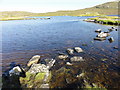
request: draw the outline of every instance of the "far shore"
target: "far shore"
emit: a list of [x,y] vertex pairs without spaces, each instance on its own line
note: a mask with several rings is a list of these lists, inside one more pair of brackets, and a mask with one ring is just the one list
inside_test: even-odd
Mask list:
[[[84,21],[98,23],[108,25],[120,25],[120,21],[119,20],[120,18],[117,16],[113,16],[99,15],[90,15],[86,14],[81,16],[97,16],[94,18],[89,18],[84,20]],[[0,17],[0,21],[4,21],[15,20],[31,20],[35,19],[33,20],[40,19],[50,19],[50,17],[45,16],[47,17],[37,18],[34,16],[26,16],[24,17]],[[31,18],[30,19],[30,17],[31,17]],[[35,17],[35,18],[34,19],[34,17]]]

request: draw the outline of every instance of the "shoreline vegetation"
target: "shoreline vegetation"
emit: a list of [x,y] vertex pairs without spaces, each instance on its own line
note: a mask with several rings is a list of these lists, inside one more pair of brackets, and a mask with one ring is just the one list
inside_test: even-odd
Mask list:
[[99,16],[101,17],[89,18],[84,20],[84,21],[97,23],[101,24],[110,25],[120,25],[120,17],[114,16]]

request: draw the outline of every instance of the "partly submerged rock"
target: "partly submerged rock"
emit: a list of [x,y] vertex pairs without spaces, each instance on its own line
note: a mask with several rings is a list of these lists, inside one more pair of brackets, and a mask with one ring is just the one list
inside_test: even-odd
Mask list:
[[110,27],[113,29],[115,29],[115,27]]
[[94,31],[100,33],[102,30],[101,29],[98,29]]
[[83,51],[80,47],[76,47],[74,48],[77,53],[83,52]]
[[35,63],[36,65],[39,61],[40,57],[40,55],[36,55],[32,57],[29,61],[27,65],[29,67],[33,64]]
[[116,46],[112,47],[115,49],[118,49],[118,47]]
[[65,55],[60,55],[56,58],[64,60],[68,58],[68,55],[67,55],[63,54]]
[[68,54],[70,54],[70,55],[74,53],[74,50],[70,48],[67,49]]
[[16,75],[21,76],[19,75],[23,72],[22,68],[21,68],[18,66],[15,67],[9,71],[9,75],[12,76],[12,75]]
[[49,72],[49,71],[46,65],[42,64],[32,64],[31,68],[27,71],[31,73],[32,73],[36,74],[34,73],[45,72]]
[[83,58],[84,57],[75,56],[71,58],[70,59],[71,63],[72,62],[76,61],[74,62],[78,61],[76,62],[80,61],[78,62],[85,61]]
[[47,68],[50,69],[52,66],[53,68],[54,63],[55,65],[56,60],[55,59],[51,59],[51,61],[47,64]]
[[108,39],[110,43],[114,42],[114,38],[112,37],[111,37]]
[[107,33],[102,32],[98,34],[97,37],[101,38],[105,38],[111,35],[108,33]]

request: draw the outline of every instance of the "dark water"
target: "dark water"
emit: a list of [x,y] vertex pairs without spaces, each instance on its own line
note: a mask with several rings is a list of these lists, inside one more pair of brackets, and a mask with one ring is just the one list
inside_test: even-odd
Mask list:
[[[109,34],[111,34],[107,39],[111,37],[112,37],[116,40],[112,43],[108,43],[110,42],[108,40],[102,41],[94,41],[93,38],[96,37],[97,33],[94,32],[95,30],[100,28],[101,29],[104,31],[108,31],[109,28],[111,28],[111,26],[107,26],[93,23],[85,22],[82,20],[87,18],[89,17],[81,17],[61,16],[57,16],[55,17],[51,17],[51,19],[45,20],[21,20],[5,21],[1,21],[2,25],[2,30],[0,30],[0,33],[2,33],[2,39],[0,39],[0,42],[2,42],[2,48],[0,48],[1,53],[2,57],[2,66],[3,70],[7,68],[11,62],[15,61],[18,65],[19,64],[25,65],[29,60],[32,56],[38,54],[43,56],[44,57],[50,57],[54,58],[55,57],[57,52],[65,52],[66,49],[70,47],[71,48],[78,46],[82,48],[85,52],[83,54],[79,54],[82,56],[87,59],[94,58],[99,62],[102,59],[107,58],[108,62],[105,63],[117,63],[118,61],[118,49],[113,49],[114,46],[118,46],[118,31],[114,31]],[[87,46],[82,46],[82,44],[87,44]]]

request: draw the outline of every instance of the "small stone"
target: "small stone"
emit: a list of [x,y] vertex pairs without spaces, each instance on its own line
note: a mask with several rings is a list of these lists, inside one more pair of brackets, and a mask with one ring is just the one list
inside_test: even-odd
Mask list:
[[74,48],[77,53],[83,52],[83,51],[80,47],[76,47]]
[[71,65],[69,66],[73,65],[69,62],[66,62],[66,65]]
[[86,61],[81,57],[77,56],[73,56],[75,57],[70,58],[71,62],[78,61]]
[[97,37],[101,38],[105,38],[111,35],[108,33],[107,33],[102,32],[98,34]]
[[118,49],[118,47],[116,46],[112,47],[115,49]]
[[85,73],[80,73],[82,74],[77,75],[77,77],[84,77],[85,75]]
[[101,29],[97,29],[96,31],[95,29],[95,32],[99,32],[99,34],[102,30]]
[[103,58],[100,60],[105,61],[109,59]]
[[115,27],[110,27],[113,29],[115,29]]
[[36,65],[39,61],[40,57],[39,55],[36,55],[32,57],[29,61],[27,65],[29,67],[33,64],[35,63]]
[[63,59],[64,60],[68,58],[68,55],[60,55],[56,58],[61,59]]
[[111,37],[108,39],[110,43],[114,42],[114,38],[112,37]]
[[74,53],[74,50],[69,48],[67,50],[68,54],[70,54],[70,55]]
[[9,74],[10,76],[15,75],[21,75],[19,74],[23,72],[22,71],[20,67],[18,66],[15,67],[9,71]]

